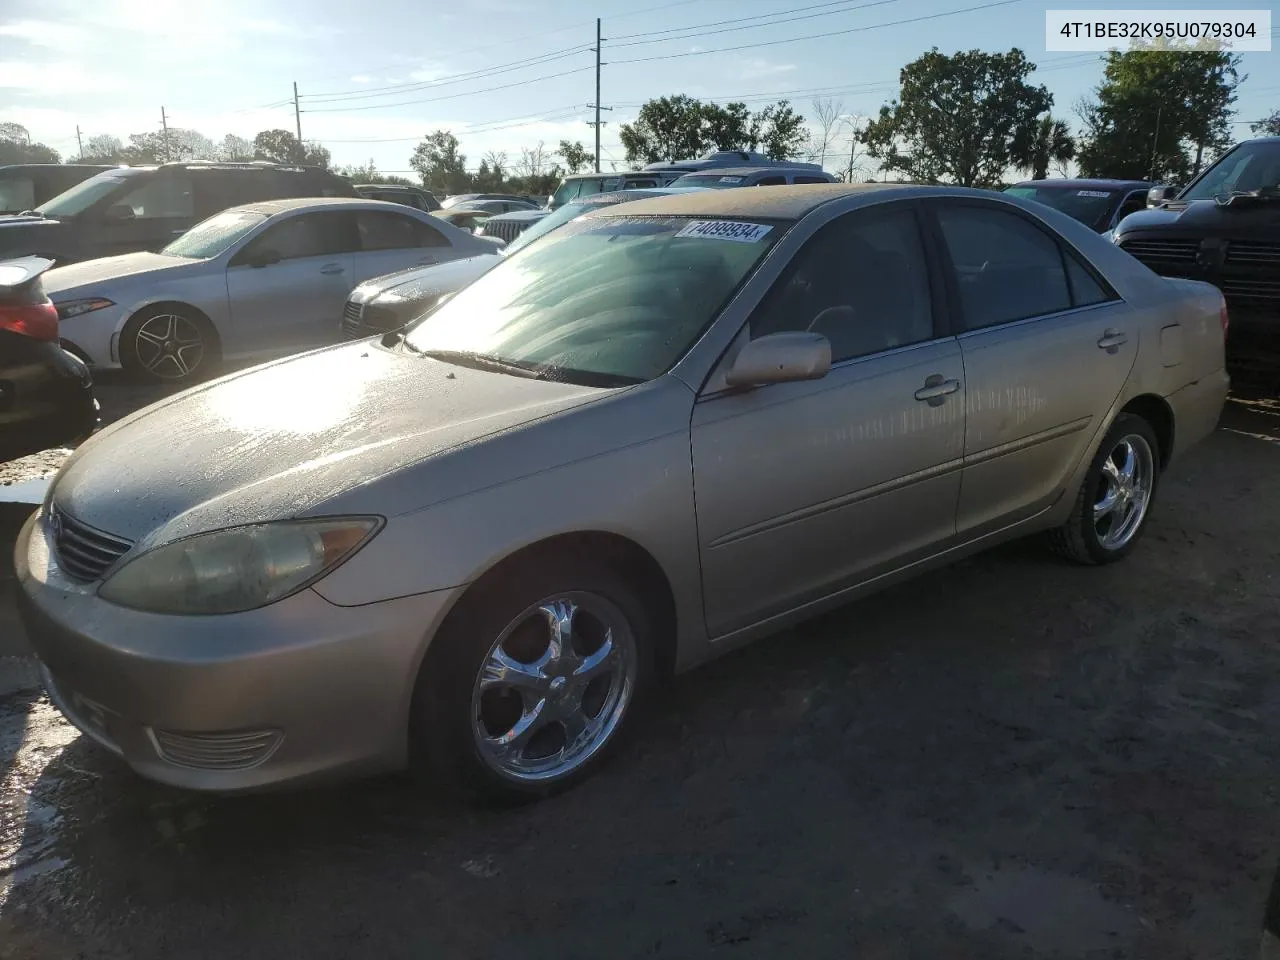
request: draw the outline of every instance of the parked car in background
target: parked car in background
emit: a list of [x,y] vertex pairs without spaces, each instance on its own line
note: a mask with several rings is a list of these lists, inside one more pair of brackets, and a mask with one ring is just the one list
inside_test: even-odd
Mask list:
[[255,788],[322,775],[422,766],[428,782],[510,797],[541,797],[587,777],[616,744],[657,680],[862,595],[1013,538],[1046,531],[1054,550],[1085,565],[1121,561],[1139,544],[1166,465],[1213,431],[1227,392],[1218,291],[1197,282],[1166,283],[1079,222],[1041,205],[959,187],[816,185],[658,197],[586,217],[525,248],[398,335],[346,344],[251,370],[148,408],[86,442],[63,468],[14,545],[18,605],[52,700],[70,721],[145,777],[202,791]]
[[98,421],[98,404],[94,396],[90,372],[82,361],[59,347],[57,312],[42,289],[41,276],[52,264],[46,259],[31,257],[0,262],[0,462],[76,441],[92,432]]
[[[341,326],[344,335],[353,339],[399,329],[496,266],[502,258],[488,257],[473,257],[435,266],[411,268],[403,272],[369,280],[353,290],[344,309]],[[567,204],[539,219],[536,224],[498,251],[504,256],[510,256],[566,223],[594,210],[642,199],[697,190],[673,187],[622,191],[595,195]]]
[[107,165],[45,163],[0,166],[0,215],[18,213],[30,210],[54,197],[87,178],[113,168]]
[[0,217],[0,259],[31,254],[46,257],[60,264],[142,250],[158,250],[195,224],[229,207],[264,200],[304,197],[358,197],[354,187],[341,177],[319,168],[262,163],[232,163],[194,161],[153,166],[113,168],[89,178],[35,208],[30,215]]
[[48,272],[44,285],[57,309],[63,341],[96,368],[122,367],[144,379],[185,382],[203,374],[223,359],[267,357],[332,342],[348,294],[359,282],[413,265],[433,264],[493,251],[493,245],[419,210],[379,201],[332,198],[270,201],[231,208],[197,225],[158,253],[142,252],[75,264]]
[[664,185],[674,178],[658,176],[654,174],[633,171],[621,173],[595,173],[573,174],[566,176],[556,190],[547,200],[547,210],[554,210],[575,199],[600,193],[622,190],[652,188]]
[[1152,202],[1158,206],[1125,216],[1113,232],[1113,240],[1124,250],[1161,275],[1213,282],[1225,294],[1232,321],[1227,353],[1234,369],[1280,385],[1280,138],[1270,137],[1246,141],[1231,149],[1180,192],[1164,187],[1151,188]]
[[442,202],[442,209],[449,209],[460,203],[476,200],[510,200],[524,202],[531,202],[529,198],[510,194],[488,193],[466,193],[447,196]]
[[492,215],[483,211],[470,209],[463,207],[456,207],[445,210],[434,211],[434,215],[443,220],[455,226],[473,233],[485,225]]
[[498,199],[477,199],[461,202],[450,207],[449,211],[467,211],[482,212],[490,215],[494,215],[523,210],[538,210],[538,205],[526,200]]
[[802,168],[817,172],[822,172],[822,165],[789,160],[774,160],[761,153],[753,151],[718,150],[696,159],[652,163],[645,166],[642,172],[662,177],[665,182],[669,182],[677,177],[689,173],[744,166],[757,167],[784,166]]
[[1148,192],[1153,184],[1146,181],[1106,179],[1051,179],[1026,181],[1006,187],[1004,193],[1042,203],[1064,212],[1100,233],[1111,231],[1126,215],[1146,208]]
[[671,186],[682,187],[701,187],[711,189],[722,189],[743,187],[825,183],[839,182],[836,177],[823,170],[814,170],[811,164],[800,166],[730,167],[704,172],[698,172],[685,174],[672,181]]
[[441,203],[428,191],[415,187],[398,184],[357,184],[355,188],[358,194],[366,198],[388,202],[399,203],[429,212],[441,209]]

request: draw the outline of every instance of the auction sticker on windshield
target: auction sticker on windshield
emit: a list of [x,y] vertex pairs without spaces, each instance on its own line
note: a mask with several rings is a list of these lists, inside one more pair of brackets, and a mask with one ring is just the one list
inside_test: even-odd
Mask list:
[[1081,197],[1100,198],[1106,198],[1110,196],[1109,192],[1102,191],[1080,190],[1076,194]]
[[731,221],[692,221],[675,234],[675,238],[690,237],[716,239],[745,243],[756,243],[768,235],[772,229],[771,225]]

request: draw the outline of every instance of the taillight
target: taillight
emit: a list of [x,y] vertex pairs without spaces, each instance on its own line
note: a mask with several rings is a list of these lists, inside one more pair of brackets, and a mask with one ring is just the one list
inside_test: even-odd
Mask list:
[[48,302],[39,304],[0,305],[0,329],[27,336],[37,340],[54,341],[58,340],[58,318],[56,309],[53,304]]
[[1229,317],[1227,303],[1223,297],[1220,304],[1220,320],[1224,341],[1227,336],[1229,325]]

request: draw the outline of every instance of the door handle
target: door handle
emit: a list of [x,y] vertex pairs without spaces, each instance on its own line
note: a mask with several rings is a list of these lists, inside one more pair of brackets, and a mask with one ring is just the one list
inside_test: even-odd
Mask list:
[[1128,342],[1127,335],[1120,331],[1113,329],[1108,329],[1097,342],[1097,346],[1111,354],[1116,353],[1120,347]]
[[923,387],[915,391],[914,396],[916,400],[926,402],[931,406],[938,406],[946,402],[947,395],[957,392],[960,386],[959,380],[947,379],[938,373],[927,378]]
[[321,274],[330,275],[338,274],[343,272],[344,268],[341,264],[331,263],[321,267],[320,272]]
[[176,236],[180,236],[186,232],[186,228],[179,228],[171,231],[171,235]]

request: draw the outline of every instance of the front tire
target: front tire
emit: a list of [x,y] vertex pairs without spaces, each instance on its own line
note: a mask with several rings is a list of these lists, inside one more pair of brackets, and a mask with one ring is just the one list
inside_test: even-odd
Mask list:
[[193,382],[216,365],[219,352],[216,332],[208,319],[192,308],[176,305],[166,305],[142,310],[129,319],[121,333],[120,346],[121,364],[134,376],[149,382],[178,384]]
[[463,600],[434,639],[415,692],[411,736],[416,760],[431,768],[433,778],[465,794],[508,800],[526,800],[554,794],[587,778],[618,745],[653,674],[653,622],[643,596],[622,574],[599,562],[544,556],[535,563],[520,563],[477,585]]
[[1159,482],[1159,445],[1153,429],[1143,418],[1130,414],[1120,414],[1104,438],[1079,490],[1071,515],[1065,525],[1049,532],[1049,544],[1057,554],[1078,563],[1095,565],[1119,561],[1133,550],[1144,531]]

